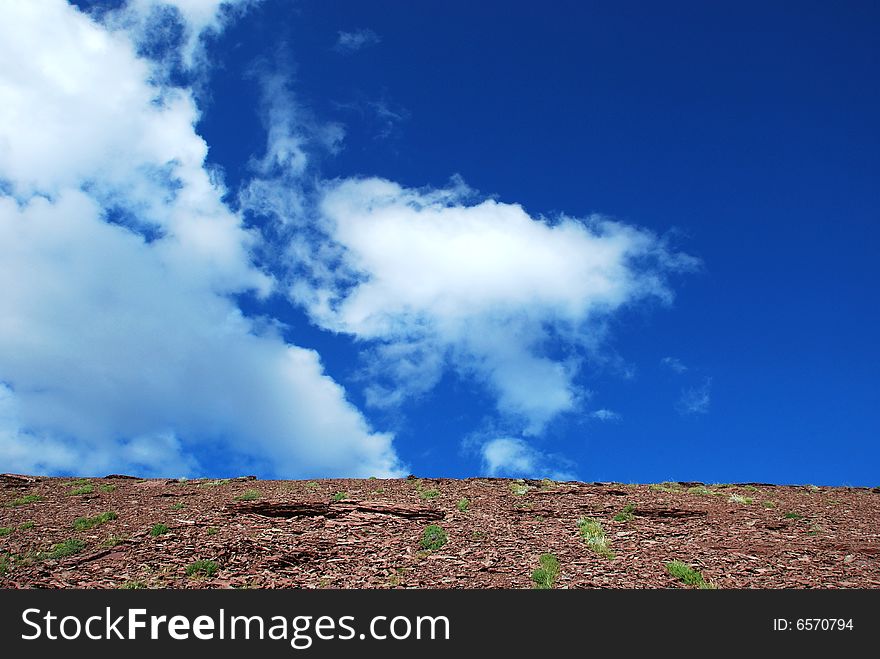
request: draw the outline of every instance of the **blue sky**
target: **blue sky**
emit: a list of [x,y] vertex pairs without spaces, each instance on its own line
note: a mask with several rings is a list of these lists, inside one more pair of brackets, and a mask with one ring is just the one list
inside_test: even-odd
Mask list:
[[247,2],[138,0],[130,3],[29,3],[3,7],[0,56],[0,275],[6,282],[0,305],[0,463],[2,470],[68,474],[124,471],[163,476],[256,474],[266,477],[416,474],[430,476],[505,475],[627,481],[687,480],[876,485],[880,446],[876,288],[880,162],[877,8],[867,3],[702,3],[560,3]]

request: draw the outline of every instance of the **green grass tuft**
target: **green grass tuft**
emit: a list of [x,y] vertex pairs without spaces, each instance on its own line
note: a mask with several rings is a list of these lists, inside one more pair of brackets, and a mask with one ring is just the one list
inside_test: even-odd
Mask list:
[[436,489],[428,489],[426,490],[420,490],[419,493],[420,498],[424,500],[432,500],[440,496],[441,492]]
[[80,517],[75,520],[73,526],[75,530],[80,531],[90,529],[118,518],[118,514],[112,511],[108,511],[92,517]]
[[26,496],[15,499],[10,502],[8,506],[17,507],[42,501],[44,499],[39,495],[26,495]]
[[92,494],[94,490],[93,486],[89,483],[87,483],[82,485],[75,487],[71,490],[71,495],[79,495]]
[[466,498],[461,498],[456,505],[458,511],[464,513],[468,511],[470,504],[469,500]]
[[668,573],[688,585],[692,586],[696,586],[701,589],[715,589],[715,586],[705,581],[704,577],[701,573],[690,566],[680,561],[672,561],[665,564]]
[[448,539],[447,532],[441,527],[433,524],[426,527],[423,532],[420,542],[420,546],[426,550],[435,550],[439,549],[447,543]]
[[168,533],[170,529],[163,523],[157,523],[153,525],[150,531],[150,536],[156,537]]
[[19,530],[28,530],[34,527],[36,524],[32,521],[27,521],[18,526]]
[[0,537],[2,537],[10,535],[13,531],[14,530],[10,527],[0,527]]
[[798,513],[794,512],[788,512],[783,516],[787,519],[798,520],[803,519],[804,516]]
[[249,489],[244,492],[235,498],[236,501],[252,501],[257,500],[262,496],[257,490]]
[[336,493],[331,497],[331,501],[334,502],[339,502],[344,500],[348,498],[348,494],[345,492],[340,491]]
[[608,541],[603,528],[600,522],[592,518],[580,518],[577,523],[581,537],[588,546],[592,550],[599,555],[609,559],[614,558],[614,554],[608,546]]
[[83,541],[76,539],[69,539],[62,542],[55,544],[50,552],[41,554],[41,558],[54,559],[58,559],[73,555],[83,550],[86,544]]
[[215,561],[201,559],[203,560],[197,560],[186,567],[186,576],[202,576],[209,578],[215,575],[218,570],[218,565]]
[[621,522],[626,522],[630,521],[634,518],[635,506],[632,504],[627,504],[622,510],[622,511],[613,517],[614,521]]
[[728,501],[732,503],[742,504],[745,505],[749,505],[753,503],[753,499],[749,497],[745,497],[740,495],[734,494],[729,497]]
[[106,493],[110,493],[116,490],[117,486],[114,484],[104,484],[99,487],[99,488],[101,492]]
[[531,576],[535,589],[552,589],[559,572],[560,566],[558,559],[554,554],[546,553],[540,556],[539,561],[540,566],[533,571]]
[[147,584],[141,581],[134,580],[136,581],[129,581],[118,587],[121,589],[130,589],[134,590],[139,589],[144,589],[148,588]]

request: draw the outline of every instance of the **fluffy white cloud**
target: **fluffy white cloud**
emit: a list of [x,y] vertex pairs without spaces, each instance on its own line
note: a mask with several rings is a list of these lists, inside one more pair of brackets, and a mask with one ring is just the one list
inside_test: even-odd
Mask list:
[[[206,144],[193,130],[199,115],[190,90],[156,85],[148,62],[138,56],[127,32],[106,27],[63,2],[0,3],[0,249],[0,376],[0,463],[10,470],[84,472],[130,469],[147,474],[193,472],[206,462],[229,471],[259,470],[269,475],[384,475],[401,471],[388,434],[374,432],[334,381],[324,374],[317,353],[284,343],[271,324],[244,319],[228,294],[250,290],[266,295],[273,280],[253,266],[249,257],[257,238],[242,228],[240,218],[222,203],[223,188],[205,167]],[[193,33],[216,25],[211,13],[224,2],[179,3]]]
[[[606,317],[627,304],[650,298],[668,303],[673,296],[664,279],[667,272],[693,267],[695,259],[673,252],[652,233],[598,217],[581,220],[563,217],[553,222],[529,216],[519,205],[487,200],[469,203],[470,192],[460,183],[448,189],[428,191],[407,189],[384,179],[341,180],[326,189],[320,207],[324,230],[337,249],[331,252],[324,244],[309,287],[298,281],[291,292],[323,327],[377,343],[378,368],[386,379],[373,390],[373,400],[397,401],[407,391],[419,393],[431,388],[447,365],[482,381],[496,395],[498,408],[507,415],[522,420],[526,434],[537,434],[558,414],[576,409],[586,393],[573,383],[584,354],[600,342]],[[334,268],[325,267],[327,257],[333,258]]]
[[481,446],[481,453],[484,472],[490,476],[542,478],[546,477],[556,480],[576,480],[575,475],[566,469],[571,466],[560,457],[547,455],[535,449],[522,439],[508,437],[494,438]]
[[591,417],[601,421],[618,421],[621,419],[621,415],[615,411],[603,408],[592,411],[590,414]]

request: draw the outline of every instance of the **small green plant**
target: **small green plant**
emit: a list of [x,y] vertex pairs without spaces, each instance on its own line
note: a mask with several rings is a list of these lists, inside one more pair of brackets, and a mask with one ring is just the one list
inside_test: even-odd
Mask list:
[[470,504],[469,500],[466,498],[460,498],[456,505],[458,511],[464,513],[468,511]]
[[541,479],[541,489],[550,489],[556,486],[556,481],[547,478]]
[[312,490],[316,489],[320,486],[317,482],[313,481],[309,481],[305,483],[304,487],[307,489]]
[[202,576],[209,578],[215,575],[218,570],[218,564],[214,561],[201,559],[189,564],[186,568],[186,576]]
[[699,486],[697,487],[692,487],[687,490],[688,493],[703,496],[710,496],[714,493],[708,488],[704,486]]
[[682,491],[680,486],[675,482],[670,482],[669,481],[665,482],[652,484],[648,487],[652,491],[668,493],[679,493]]
[[175,511],[184,509],[186,507],[185,503],[181,502],[177,502],[169,507],[170,510],[174,510]]
[[244,492],[235,498],[236,501],[253,501],[259,499],[261,495],[257,490],[249,489]]
[[81,495],[92,494],[94,490],[93,486],[89,483],[88,483],[74,487],[71,491],[71,495]]
[[588,546],[591,549],[600,556],[611,559],[615,556],[608,546],[608,541],[601,523],[592,518],[586,517],[578,520],[578,526],[581,537]]
[[817,486],[810,484],[808,484],[804,486],[807,491],[813,493],[821,491],[821,488]]
[[546,553],[540,556],[539,561],[540,566],[533,571],[531,576],[535,589],[552,589],[559,572],[560,565],[557,558],[554,554]]
[[745,497],[740,495],[734,494],[729,497],[728,502],[735,503],[745,505],[749,505],[753,503],[753,499],[749,497]]
[[421,499],[426,500],[432,500],[440,496],[441,492],[436,489],[428,489],[426,490],[420,490],[419,494]]
[[101,545],[108,548],[110,547],[114,547],[119,545],[125,542],[125,538],[120,536],[110,535]]
[[118,514],[112,511],[108,511],[92,517],[80,517],[75,520],[73,526],[75,530],[80,531],[90,529],[118,518]]
[[770,509],[776,508],[777,505],[775,501],[769,500],[765,500],[762,504],[765,508]]
[[613,517],[614,521],[619,522],[626,522],[630,521],[634,518],[635,506],[632,504],[627,504],[622,510],[622,511]]
[[803,519],[804,516],[798,513],[794,512],[788,512],[783,516],[787,519],[798,520]]
[[58,559],[73,555],[83,550],[85,546],[84,542],[80,540],[72,538],[56,544],[53,547],[51,551],[41,555],[41,558],[54,559]]
[[680,561],[672,561],[665,564],[668,573],[688,585],[697,587],[701,589],[715,589],[715,586],[705,581],[704,577],[701,573],[690,566]]
[[151,536],[156,537],[168,533],[170,529],[163,523],[156,523],[151,527],[150,534]]
[[749,492],[757,492],[758,488],[752,485],[744,485],[742,489]]
[[435,550],[439,549],[447,543],[448,539],[447,532],[441,527],[433,524],[426,527],[423,532],[420,542],[420,546],[426,550]]
[[2,537],[10,535],[13,531],[14,530],[10,527],[0,527],[0,537]]
[[522,480],[518,480],[510,483],[510,489],[513,494],[517,496],[523,496],[527,494],[531,488]]
[[104,484],[99,487],[99,488],[101,492],[106,493],[110,493],[116,490],[117,486],[114,484]]
[[14,499],[8,504],[13,507],[17,507],[25,505],[42,501],[44,499],[39,495],[26,495],[26,496]]
[[28,530],[34,527],[36,524],[32,521],[27,521],[18,526],[19,530]]
[[340,491],[336,493],[331,497],[331,501],[334,502],[339,502],[346,499],[349,495],[345,492]]
[[10,568],[12,561],[10,557],[6,554],[0,554],[0,575],[6,574]]
[[145,583],[141,581],[134,580],[136,581],[129,581],[122,584],[122,585],[118,588],[128,590],[145,589],[149,586]]
[[219,528],[211,526],[213,527],[208,527],[206,531],[207,535],[215,535],[218,533],[218,529]]

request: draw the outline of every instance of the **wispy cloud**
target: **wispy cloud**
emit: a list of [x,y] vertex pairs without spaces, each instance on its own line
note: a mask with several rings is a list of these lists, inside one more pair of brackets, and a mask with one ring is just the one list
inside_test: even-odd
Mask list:
[[557,480],[575,480],[576,476],[571,470],[572,464],[559,456],[546,454],[535,449],[522,439],[506,437],[492,439],[481,446],[481,453],[484,472],[489,476],[540,478],[548,477]]
[[683,389],[680,397],[677,403],[676,408],[681,415],[691,415],[704,414],[708,413],[711,403],[711,396],[712,378],[706,378],[701,385],[694,387]]
[[621,415],[615,411],[603,408],[603,409],[594,410],[590,413],[590,417],[594,418],[601,421],[617,421],[621,419]]
[[370,46],[381,42],[381,38],[377,33],[370,29],[359,29],[351,31],[339,31],[337,39],[334,48],[337,52],[348,54],[356,52]]
[[675,357],[667,356],[660,360],[661,365],[669,369],[678,374],[682,374],[688,370],[688,367],[679,359]]

